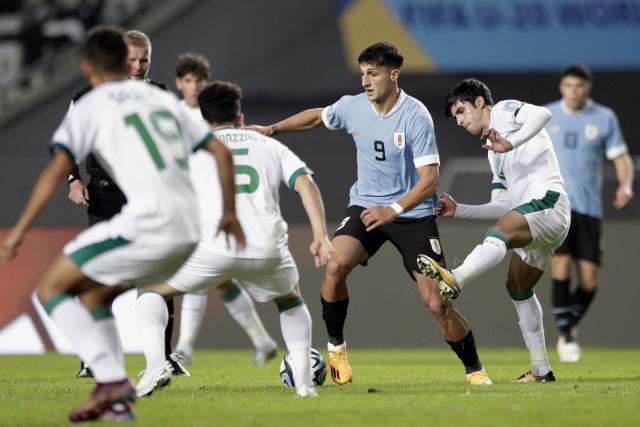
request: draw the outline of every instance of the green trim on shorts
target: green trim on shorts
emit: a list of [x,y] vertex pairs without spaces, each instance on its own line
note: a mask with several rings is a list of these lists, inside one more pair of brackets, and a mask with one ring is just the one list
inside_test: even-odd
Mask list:
[[221,297],[225,303],[228,303],[236,299],[241,293],[241,288],[234,282],[232,282],[232,287],[223,294],[221,294]]
[[59,150],[63,152],[64,152],[72,163],[72,164],[76,164],[77,163],[74,155],[70,149],[65,145],[61,143],[53,143],[50,148],[50,152],[52,157],[56,150]]
[[122,237],[118,237],[114,239],[108,239],[100,242],[94,243],[79,249],[69,255],[69,258],[79,267],[93,258],[103,253],[131,243],[132,242]]
[[507,290],[510,296],[514,301],[518,301],[519,302],[527,300],[533,296],[534,296],[534,292],[533,289],[527,290],[529,291],[517,291],[513,289],[507,287]]
[[491,186],[491,191],[500,189],[503,190],[507,190],[507,188],[504,184],[500,183],[492,183]]
[[509,245],[509,238],[504,234],[501,231],[493,229],[489,229],[486,233],[485,237],[492,237],[500,240],[504,242],[508,249]]
[[112,310],[110,306],[103,306],[90,311],[93,318],[97,321],[105,319],[114,318],[114,316]]
[[302,167],[293,172],[288,181],[288,185],[290,189],[294,189],[296,179],[300,176],[304,174],[308,174],[313,175],[312,171],[306,167]]
[[302,297],[298,297],[298,298],[290,300],[285,301],[277,305],[279,313],[282,313],[291,309],[304,305],[305,303]]
[[73,294],[65,292],[62,292],[55,295],[51,298],[44,304],[44,308],[47,314],[51,316],[53,311],[57,305],[69,298],[74,298]]
[[541,211],[547,209],[553,208],[555,204],[558,200],[560,196],[559,192],[549,190],[542,199],[535,199],[527,203],[521,205],[513,209],[523,215],[529,214]]

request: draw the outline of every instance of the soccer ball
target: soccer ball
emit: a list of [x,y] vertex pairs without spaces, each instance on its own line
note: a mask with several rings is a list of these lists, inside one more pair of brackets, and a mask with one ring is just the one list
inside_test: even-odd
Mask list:
[[[310,353],[310,362],[312,374],[312,380],[315,385],[319,386],[323,384],[326,378],[327,370],[326,365],[321,354],[315,349],[311,348]],[[280,377],[285,385],[288,387],[293,387],[295,386],[291,364],[291,358],[290,353],[287,352],[280,363]]]

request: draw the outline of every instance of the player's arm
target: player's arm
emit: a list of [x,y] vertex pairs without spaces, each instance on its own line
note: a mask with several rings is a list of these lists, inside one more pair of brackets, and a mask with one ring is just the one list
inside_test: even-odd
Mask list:
[[433,195],[437,188],[439,176],[439,164],[432,164],[416,168],[419,178],[418,182],[400,199],[388,206],[376,206],[364,210],[361,214],[361,219],[369,231],[374,229],[382,225],[387,224],[393,221],[401,214],[414,208]]
[[322,115],[323,108],[316,108],[306,110],[274,124],[267,126],[252,125],[246,127],[259,132],[267,136],[273,136],[277,134],[292,132],[311,130],[320,126],[323,124]]
[[71,171],[68,176],[69,191],[68,196],[69,200],[76,204],[81,204],[85,206],[89,206],[89,195],[88,190],[85,185],[81,177],[78,163],[74,163]]
[[452,196],[444,192],[440,194],[440,198],[436,205],[435,210],[436,214],[442,217],[452,217],[466,219],[491,219],[493,220],[501,218],[507,211],[506,188],[501,184],[492,184],[491,202],[480,205],[469,205],[457,203]]
[[319,267],[326,264],[333,250],[333,248],[327,233],[326,220],[324,207],[321,195],[319,189],[309,174],[302,174],[296,178],[294,189],[300,196],[311,226],[313,235],[313,241],[309,247],[310,252],[314,258],[316,267]]
[[39,177],[35,184],[28,202],[18,221],[2,244],[0,251],[0,264],[4,263],[14,257],[18,247],[19,247],[25,234],[40,213],[47,205],[53,197],[61,185],[66,179],[71,169],[73,164],[67,155],[60,151],[56,151],[52,159]]
[[492,143],[481,146],[485,149],[500,153],[510,151],[527,142],[540,132],[551,118],[552,116],[551,112],[545,107],[528,104],[523,104],[514,114],[514,121],[521,126],[519,130],[511,136],[509,140],[505,139],[493,128],[484,129],[481,135],[481,139],[488,139]]
[[615,209],[622,209],[627,206],[633,196],[633,192],[634,168],[632,160],[628,153],[615,157],[612,161],[614,165],[618,182],[618,186],[614,203]]
[[222,231],[228,234],[232,234],[236,240],[238,247],[244,247],[245,243],[245,238],[244,233],[236,216],[235,205],[235,185],[232,154],[224,144],[211,135],[204,148],[212,153],[216,160],[223,197],[223,213],[218,228],[218,232]]

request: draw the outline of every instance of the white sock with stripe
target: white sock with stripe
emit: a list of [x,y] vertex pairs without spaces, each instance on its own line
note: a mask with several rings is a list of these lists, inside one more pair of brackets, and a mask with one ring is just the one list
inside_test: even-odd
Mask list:
[[146,361],[146,370],[150,371],[160,368],[165,362],[165,330],[169,317],[166,302],[162,296],[154,292],[145,292],[138,296],[136,303],[136,312],[139,334],[141,340]]
[[263,324],[257,312],[254,304],[248,293],[242,288],[234,283],[234,287],[225,293],[221,295],[226,308],[235,321],[243,328],[250,338],[254,347],[266,351],[276,350],[277,346],[275,342],[269,334]]
[[[510,290],[510,293],[519,318],[519,323],[525,343],[530,353],[531,365],[531,371],[534,375],[543,376],[547,374],[551,369],[547,356],[545,342],[543,322],[543,312],[540,304],[535,294],[531,291],[528,293],[522,293],[520,297]],[[532,294],[528,299],[518,300],[527,296],[527,294]]]
[[127,378],[123,364],[119,362],[114,350],[110,349],[108,341],[95,320],[85,306],[70,294],[58,294],[52,298],[45,304],[45,308],[54,321],[68,338],[77,354],[93,371],[96,381],[101,383],[121,381]]

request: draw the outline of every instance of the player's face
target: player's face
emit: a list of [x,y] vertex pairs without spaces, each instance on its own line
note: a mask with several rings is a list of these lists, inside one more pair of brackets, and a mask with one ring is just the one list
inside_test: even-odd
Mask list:
[[144,47],[129,45],[128,48],[128,56],[127,60],[128,70],[128,78],[135,80],[142,80],[146,78],[149,71],[150,63],[150,51],[149,47]]
[[364,63],[360,65],[361,79],[361,83],[370,101],[376,103],[383,103],[395,92],[398,70],[393,70],[389,68],[375,64]]
[[192,107],[197,107],[198,105],[197,99],[199,94],[205,87],[207,83],[207,80],[201,76],[197,76],[193,73],[189,73],[180,78],[176,78],[176,85],[178,89],[182,94],[187,104]]
[[561,79],[560,86],[560,91],[565,102],[569,109],[576,111],[581,110],[585,105],[591,91],[591,83],[587,80],[574,76],[566,76]]
[[466,129],[471,135],[479,135],[484,128],[483,121],[482,109],[477,107],[468,101],[458,101],[457,103],[451,106],[450,111],[455,120],[458,125]]

